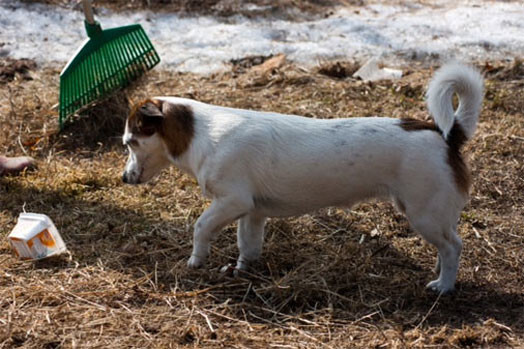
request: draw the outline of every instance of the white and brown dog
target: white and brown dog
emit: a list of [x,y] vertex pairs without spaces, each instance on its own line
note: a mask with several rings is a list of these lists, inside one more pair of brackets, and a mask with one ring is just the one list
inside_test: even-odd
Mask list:
[[[130,154],[123,176],[123,182],[134,184],[146,182],[171,163],[197,178],[204,195],[212,200],[211,206],[198,218],[194,228],[193,252],[187,264],[192,268],[203,265],[209,253],[211,240],[225,226],[238,219],[238,240],[239,256],[236,268],[243,269],[261,255],[266,218],[298,215],[329,206],[350,206],[372,197],[392,198],[397,208],[407,216],[413,228],[438,249],[437,268],[440,272],[438,279],[430,282],[428,287],[439,292],[447,292],[454,288],[462,245],[456,231],[460,213],[468,198],[470,175],[460,153],[461,146],[474,134],[483,98],[483,79],[475,69],[458,64],[450,64],[439,70],[431,82],[427,94],[428,107],[435,123],[416,120],[375,117],[339,119],[318,119],[214,106],[187,99],[168,97],[155,97],[137,105],[127,119],[123,143],[129,147]],[[453,110],[452,99],[455,92],[459,98],[458,110]]]

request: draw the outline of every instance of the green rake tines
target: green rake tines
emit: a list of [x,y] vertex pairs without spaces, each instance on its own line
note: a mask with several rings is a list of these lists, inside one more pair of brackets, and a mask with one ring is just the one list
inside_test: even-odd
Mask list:
[[102,30],[100,24],[94,21],[92,10],[89,0],[83,0],[86,19],[84,22],[89,39],[81,47],[61,72],[60,78],[59,122],[61,130],[67,117],[94,101],[105,97],[116,90],[122,88],[159,63],[160,59],[142,27],[138,24]]

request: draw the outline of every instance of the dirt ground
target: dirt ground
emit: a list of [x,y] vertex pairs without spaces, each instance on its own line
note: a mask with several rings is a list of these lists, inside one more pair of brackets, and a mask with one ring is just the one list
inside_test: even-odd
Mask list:
[[[405,218],[388,203],[364,203],[351,209],[330,208],[296,218],[269,220],[262,260],[250,274],[235,278],[219,273],[219,268],[235,260],[237,253],[234,225],[223,231],[214,245],[206,269],[190,271],[185,265],[191,249],[192,225],[209,202],[203,200],[195,181],[172,167],[148,185],[126,186],[120,180],[126,157],[120,138],[129,104],[151,95],[176,95],[227,106],[265,110],[323,118],[381,115],[426,119],[425,88],[434,68],[411,64],[401,80],[366,83],[350,78],[358,63],[340,62],[307,69],[289,63],[262,74],[250,67],[266,58],[238,60],[230,71],[209,76],[153,71],[129,88],[96,105],[69,124],[63,132],[57,132],[58,69],[38,67],[32,62],[0,60],[0,154],[34,156],[38,161],[38,170],[0,179],[0,348],[210,347],[215,348],[285,348],[524,347],[524,151],[524,66],[519,62],[477,62],[486,76],[486,94],[478,130],[466,148],[474,180],[470,202],[463,211],[459,232],[465,242],[455,294],[440,297],[425,290],[425,284],[436,276],[431,272],[437,252],[410,229]],[[13,255],[5,238],[22,210],[50,215],[66,242],[70,253],[38,262],[20,262]]]
[[[147,10],[156,11],[175,12],[181,15],[210,15],[224,17],[228,17],[236,15],[243,15],[249,17],[261,17],[265,16],[278,17],[282,17],[288,19],[303,19],[305,15],[314,16],[329,16],[333,11],[333,7],[338,5],[353,6],[360,6],[366,3],[362,0],[305,0],[301,1],[287,0],[207,0],[99,0],[93,0],[92,3],[96,13],[98,7],[104,7],[116,11],[124,11]],[[80,1],[74,4],[67,0],[21,0],[27,3],[39,2],[64,7],[81,9]]]

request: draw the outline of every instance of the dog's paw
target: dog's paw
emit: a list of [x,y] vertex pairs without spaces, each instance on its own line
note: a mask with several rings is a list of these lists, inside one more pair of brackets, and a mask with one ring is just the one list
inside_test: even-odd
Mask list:
[[249,262],[245,260],[241,259],[238,259],[236,265],[236,270],[245,271],[249,270]]
[[192,255],[189,259],[187,263],[188,267],[195,269],[203,266],[205,262],[205,258],[200,257],[195,255]]
[[443,285],[445,284],[438,279],[433,281],[432,281],[427,284],[426,288],[436,293],[443,294],[448,294],[454,291],[454,289],[453,285],[449,286],[450,285]]

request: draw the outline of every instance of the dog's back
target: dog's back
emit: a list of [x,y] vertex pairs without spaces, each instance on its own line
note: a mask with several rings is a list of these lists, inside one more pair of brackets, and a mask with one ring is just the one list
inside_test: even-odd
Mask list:
[[[429,197],[442,201],[454,210],[460,210],[466,201],[469,187],[469,174],[460,155],[460,145],[466,139],[458,139],[465,134],[472,135],[482,95],[482,85],[474,71],[463,66],[452,65],[439,72],[431,83],[428,95],[429,108],[436,120],[435,124],[414,120],[377,117],[341,119],[315,119],[296,116],[212,106],[193,101],[175,98],[164,98],[174,103],[189,103],[195,112],[197,133],[194,145],[204,147],[207,158],[202,164],[201,171],[206,173],[204,187],[218,189],[222,185],[232,185],[242,191],[248,191],[256,200],[257,207],[268,216],[284,216],[300,214],[326,206],[348,206],[371,197],[392,196],[403,211],[409,213],[413,206],[425,205]],[[455,117],[451,108],[451,97],[454,91],[460,93],[461,103]]]

